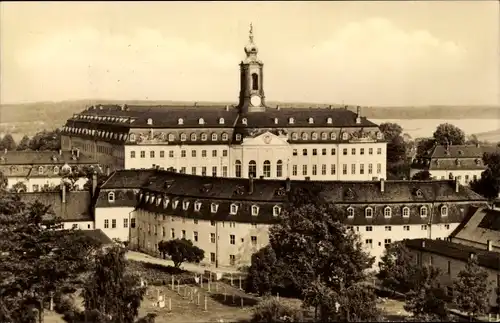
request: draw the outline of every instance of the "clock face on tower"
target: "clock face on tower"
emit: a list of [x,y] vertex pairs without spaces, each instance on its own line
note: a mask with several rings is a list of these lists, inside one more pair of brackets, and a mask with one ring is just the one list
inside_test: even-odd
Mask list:
[[261,98],[259,96],[255,95],[251,97],[250,101],[251,105],[257,107],[261,105]]

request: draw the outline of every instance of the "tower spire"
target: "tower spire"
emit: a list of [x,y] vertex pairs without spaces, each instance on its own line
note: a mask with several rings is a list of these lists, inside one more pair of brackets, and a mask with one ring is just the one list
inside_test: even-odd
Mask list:
[[254,24],[250,23],[249,35],[249,39],[250,43],[253,43],[253,25]]

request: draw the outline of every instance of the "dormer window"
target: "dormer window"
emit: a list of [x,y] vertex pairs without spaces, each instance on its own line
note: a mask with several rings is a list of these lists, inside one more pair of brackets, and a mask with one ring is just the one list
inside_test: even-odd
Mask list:
[[184,124],[184,120],[181,118],[179,118],[178,121],[178,125],[183,125]]
[[347,210],[347,214],[348,218],[353,218],[354,216],[354,208],[352,207],[348,207]]
[[212,133],[211,136],[212,141],[217,141],[218,137],[217,133]]
[[392,210],[391,208],[387,206],[387,207],[384,208],[384,217],[386,218],[390,218],[392,215]]
[[200,201],[196,201],[194,205],[194,210],[198,212],[200,211],[202,204]]
[[169,198],[165,197],[163,201],[163,208],[167,208],[168,205],[170,201]]
[[427,217],[427,207],[423,206],[420,209],[420,216],[423,217]]
[[328,117],[330,118],[327,118],[327,124],[332,124],[332,118]]
[[247,125],[247,119],[246,118],[242,118],[242,124]]
[[242,137],[241,138],[241,134],[236,134],[235,138],[236,140],[237,141],[241,141]]
[[328,137],[327,133],[323,132],[322,134],[321,132],[321,140],[327,140],[328,138]]
[[113,192],[109,192],[108,195],[108,202],[112,203],[115,202],[115,193]]
[[460,164],[460,160],[457,158],[455,161],[456,165],[459,166]]
[[276,205],[273,208],[273,216],[275,216],[275,217],[280,215],[281,213],[282,208],[280,206]]
[[308,122],[309,124],[313,124],[314,123],[314,119],[312,118],[308,118]]
[[317,140],[318,138],[318,134],[315,132],[313,132],[311,136],[312,141],[313,140]]
[[229,137],[227,133],[223,133],[221,137],[222,141],[226,141],[230,138]]
[[183,210],[187,210],[189,206],[190,202],[188,201],[183,201]]
[[187,138],[185,137],[187,137],[185,133],[181,133],[180,136],[180,140],[182,141],[186,141]]
[[168,140],[169,142],[173,142],[175,139],[175,138],[174,134],[170,134],[172,133],[168,134]]
[[208,137],[206,133],[202,133],[201,135],[201,139],[202,141],[206,141]]
[[199,118],[198,122],[200,126],[201,125],[204,125],[205,123],[204,119],[203,118]]
[[294,118],[290,117],[292,118],[289,118],[289,124],[294,124]]
[[224,118],[219,118],[219,124],[224,124],[225,122]]
[[371,207],[367,207],[365,210],[365,217],[368,218],[372,218],[373,216],[373,209]]
[[446,206],[442,206],[441,209],[441,216],[447,216],[448,214],[448,207]]
[[154,124],[153,123],[153,120],[150,118],[147,119],[147,124],[150,125]]
[[39,166],[38,169],[38,174],[42,174],[44,170],[43,167],[44,166]]
[[331,134],[330,132],[330,139],[332,140],[336,140],[337,136],[336,137],[336,133],[332,132]]
[[215,203],[212,203],[211,206],[211,213],[216,213],[218,211],[218,207],[219,205]]
[[59,167],[58,166],[54,166],[54,171],[53,169],[54,174],[58,174],[59,172]]
[[301,134],[302,141],[303,140],[308,140],[308,134],[304,132],[304,133]]
[[257,216],[259,212],[259,207],[255,205],[253,205],[251,209],[252,215],[253,216]]
[[190,136],[191,141],[196,141],[197,139],[197,135],[194,133],[193,132]]
[[162,198],[160,195],[158,198],[157,196],[156,202],[156,206],[159,206],[161,204]]
[[172,203],[172,208],[175,209],[177,208],[179,200],[178,202],[178,200],[174,200]]
[[383,136],[381,132],[377,132],[376,135],[377,139],[379,140],[383,139]]
[[348,140],[348,134],[349,133],[345,132],[343,133],[342,134],[342,139],[344,140]]
[[402,215],[404,218],[408,218],[410,215],[410,211],[409,207],[404,207],[403,206]]
[[147,203],[149,202],[149,198],[150,198],[149,194],[146,194],[145,197],[144,202]]
[[150,198],[150,199],[149,203],[152,204],[153,204],[154,200],[155,200],[155,196],[153,194]]
[[279,122],[278,118],[274,118],[274,124],[278,124]]
[[298,140],[298,134],[296,133],[292,133],[292,140]]
[[480,165],[480,159],[475,159],[475,161],[476,165]]
[[415,195],[416,193],[416,196],[420,198],[423,197],[423,194],[421,190],[419,189],[417,189]]
[[231,204],[230,209],[230,213],[231,215],[235,215],[236,214],[238,210],[238,206],[235,204]]

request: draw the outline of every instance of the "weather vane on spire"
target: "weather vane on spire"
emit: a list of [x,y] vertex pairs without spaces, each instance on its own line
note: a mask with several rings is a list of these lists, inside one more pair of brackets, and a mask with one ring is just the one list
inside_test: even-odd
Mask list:
[[254,24],[250,23],[249,38],[250,42],[253,43],[253,25]]

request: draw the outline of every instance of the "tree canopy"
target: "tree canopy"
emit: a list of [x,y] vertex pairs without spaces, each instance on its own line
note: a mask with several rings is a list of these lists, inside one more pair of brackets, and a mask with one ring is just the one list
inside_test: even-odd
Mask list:
[[158,251],[165,255],[169,255],[174,263],[175,267],[179,268],[182,263],[187,261],[188,262],[199,263],[204,257],[204,251],[196,246],[194,246],[192,241],[183,238],[181,239],[177,239],[165,241],[161,241],[158,245]]
[[61,147],[61,133],[59,129],[54,129],[56,130],[50,131],[44,130],[34,135],[31,140],[28,147],[32,150],[37,150],[41,151],[50,150],[59,150]]
[[429,180],[431,179],[431,175],[429,171],[425,170],[421,171],[418,171],[420,172],[416,173],[412,176],[412,180]]
[[406,157],[406,144],[403,137],[403,131],[402,127],[398,124],[394,123],[382,123],[379,127],[381,132],[384,134],[384,137],[387,141],[387,161],[390,163],[395,163],[405,161]]
[[433,137],[439,145],[463,145],[465,142],[465,135],[464,131],[457,127],[449,123],[445,123],[438,125],[434,133],[433,132]]
[[9,151],[16,150],[16,143],[11,134],[7,134],[3,136],[3,137],[0,141],[0,150],[2,151],[7,150]]
[[471,182],[470,185],[473,190],[487,198],[493,199],[497,197],[500,191],[500,153],[494,153],[490,154],[486,153],[483,157],[484,164],[486,165],[486,169],[482,173],[480,178]]
[[17,148],[18,151],[24,151],[29,149],[30,139],[27,135],[24,135],[18,145]]

